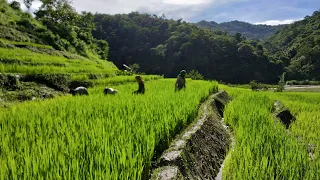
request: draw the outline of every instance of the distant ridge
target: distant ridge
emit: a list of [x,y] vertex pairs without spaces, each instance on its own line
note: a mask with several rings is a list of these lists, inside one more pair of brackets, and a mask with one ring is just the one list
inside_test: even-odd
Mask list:
[[277,31],[288,25],[279,25],[275,26],[267,25],[256,25],[245,22],[237,21],[225,22],[221,23],[217,23],[213,21],[207,21],[203,20],[195,24],[201,28],[210,28],[213,30],[219,30],[226,31],[230,34],[232,35],[238,33],[240,33],[248,39],[263,39],[269,37],[275,33]]

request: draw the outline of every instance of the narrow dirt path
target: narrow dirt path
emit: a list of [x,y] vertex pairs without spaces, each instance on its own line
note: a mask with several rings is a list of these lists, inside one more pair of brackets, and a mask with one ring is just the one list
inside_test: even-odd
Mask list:
[[231,99],[225,91],[220,91],[212,95],[200,106],[199,111],[198,119],[188,127],[173,141],[169,147],[161,156],[157,161],[151,177],[152,180],[156,179],[158,180],[181,179],[206,179],[214,180],[219,171],[219,167],[221,172],[218,176],[222,178],[222,168],[220,168],[226,157],[227,151],[230,147],[231,140],[230,139],[230,131],[223,121],[223,111],[225,106]]

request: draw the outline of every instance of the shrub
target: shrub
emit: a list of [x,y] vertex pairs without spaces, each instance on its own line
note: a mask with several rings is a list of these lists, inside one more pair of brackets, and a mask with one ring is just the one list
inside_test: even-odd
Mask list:
[[20,10],[21,5],[20,4],[19,2],[15,1],[14,1],[10,3],[10,7],[15,10]]
[[189,72],[186,76],[188,78],[190,78],[194,80],[203,80],[204,79],[203,75],[201,75],[197,70],[193,70]]
[[102,74],[98,74],[90,73],[88,75],[89,79],[101,79],[103,77]]
[[8,74],[10,75],[1,74],[0,72],[0,87],[7,90],[14,90],[12,91],[20,89],[20,82],[18,77],[14,75]]
[[47,85],[47,86],[58,90],[61,91],[67,92],[69,89],[68,87],[71,81],[71,76],[68,74],[31,74],[26,76],[25,76],[23,80],[25,81],[34,82]]
[[254,80],[252,80],[252,82],[251,80],[249,84],[252,90],[255,91],[259,89],[259,84]]
[[277,89],[275,90],[278,92],[282,92],[284,90],[285,82],[285,73],[286,75],[285,71],[280,77],[280,78]]

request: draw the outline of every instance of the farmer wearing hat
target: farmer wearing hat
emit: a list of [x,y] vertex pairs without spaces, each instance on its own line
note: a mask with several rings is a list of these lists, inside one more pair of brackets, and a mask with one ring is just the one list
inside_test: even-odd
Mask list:
[[186,85],[185,74],[186,76],[186,72],[187,71],[184,70],[180,71],[179,76],[178,74],[177,80],[175,84],[175,91],[178,91],[184,88],[186,88],[185,83]]

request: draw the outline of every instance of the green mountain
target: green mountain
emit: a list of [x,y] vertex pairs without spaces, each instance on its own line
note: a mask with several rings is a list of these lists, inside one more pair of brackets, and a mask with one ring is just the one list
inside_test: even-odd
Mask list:
[[320,15],[320,11],[315,11],[312,16],[306,16],[304,20],[298,21],[291,25],[285,27],[280,31],[265,40],[264,45],[270,53],[274,55],[274,59],[283,65],[284,69],[287,73],[289,79],[302,80],[310,80],[314,79],[316,80],[320,80]]
[[268,37],[272,35],[279,30],[286,26],[287,25],[279,25],[275,26],[265,25],[254,25],[246,22],[236,21],[217,23],[213,21],[208,22],[203,20],[203,21],[196,23],[197,26],[203,28],[209,28],[213,30],[219,30],[226,31],[232,35],[237,34],[235,33],[240,33],[245,37],[248,39],[263,39]]
[[181,69],[186,69],[187,71],[196,70],[202,74],[207,79],[215,79],[235,83],[247,83],[253,79],[265,82],[276,82],[281,72],[278,66],[269,61],[269,57],[266,53],[261,43],[256,41],[246,40],[241,36],[229,36],[223,32],[200,28],[195,25],[179,20],[178,21],[170,20],[152,15],[134,12],[127,14],[110,15],[102,14],[95,14],[94,22],[96,23],[97,29],[93,31],[94,38],[108,41],[110,48],[110,58],[114,64],[120,67],[124,64],[132,64],[136,63],[140,65],[140,70],[149,74],[163,74],[167,77],[176,77],[178,73]]

